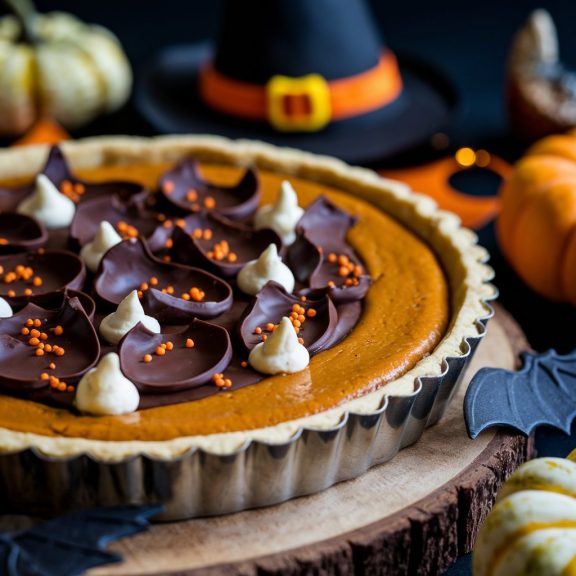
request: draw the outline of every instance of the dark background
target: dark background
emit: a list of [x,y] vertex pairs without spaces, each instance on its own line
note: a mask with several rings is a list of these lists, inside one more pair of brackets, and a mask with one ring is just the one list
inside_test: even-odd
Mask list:
[[[439,67],[455,85],[460,97],[460,109],[449,132],[453,148],[461,146],[483,147],[513,162],[524,150],[507,132],[503,93],[506,55],[513,35],[534,8],[546,7],[555,19],[561,41],[561,56],[566,64],[576,64],[576,2],[557,0],[544,2],[505,0],[441,0],[421,2],[371,0],[371,4],[386,41],[396,53],[420,56]],[[75,0],[40,0],[36,3],[41,11],[58,9],[72,12],[86,21],[101,24],[111,29],[120,39],[134,68],[136,80],[156,53],[165,46],[211,39],[217,33],[220,2],[205,0],[114,0],[79,2]],[[576,349],[576,312],[572,307],[552,304],[537,296],[522,284],[501,257],[491,226],[479,231],[481,242],[490,250],[501,302],[520,322],[534,348],[540,351],[553,347],[564,353]],[[74,136],[108,133],[150,135],[155,133],[130,102],[125,109],[78,132]],[[538,431],[537,444],[541,454],[564,456],[576,445],[576,426],[570,438],[547,430]],[[473,175],[469,182],[461,181],[466,192],[479,194],[496,194],[498,181],[493,178]],[[448,574],[469,574],[469,558],[464,558]]]

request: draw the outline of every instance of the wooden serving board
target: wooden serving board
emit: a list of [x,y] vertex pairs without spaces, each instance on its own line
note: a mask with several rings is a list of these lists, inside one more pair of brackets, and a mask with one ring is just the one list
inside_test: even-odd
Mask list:
[[[391,462],[374,468],[356,480],[341,483],[317,495],[296,499],[277,506],[220,517],[154,525],[146,532],[114,543],[109,548],[124,556],[125,562],[90,571],[93,576],[184,574],[204,575],[309,574],[438,574],[445,570],[459,555],[470,551],[479,527],[492,505],[498,488],[509,474],[533,453],[532,440],[502,431],[487,431],[474,441],[467,439],[461,403],[468,380],[481,366],[515,367],[518,353],[529,346],[517,325],[503,309],[496,305],[496,316],[489,324],[488,334],[479,347],[460,390],[440,423],[426,431],[420,442],[400,452]],[[0,516],[0,531],[24,529],[38,520],[22,516]]]
[[[398,454],[391,462],[374,468],[358,479],[342,483],[316,495],[299,498],[277,506],[220,517],[151,526],[149,531],[113,544],[110,548],[124,556],[124,563],[92,570],[93,576],[181,574],[294,574],[309,573],[439,574],[461,554],[471,550],[477,530],[491,507],[497,490],[506,477],[533,452],[530,439],[500,431],[487,431],[474,441],[469,440],[465,430],[462,407],[466,381],[440,423],[426,431],[421,441]],[[481,343],[467,375],[467,380],[481,366],[515,367],[518,353],[528,346],[519,328],[504,310],[496,306],[496,316],[489,324],[488,335]]]

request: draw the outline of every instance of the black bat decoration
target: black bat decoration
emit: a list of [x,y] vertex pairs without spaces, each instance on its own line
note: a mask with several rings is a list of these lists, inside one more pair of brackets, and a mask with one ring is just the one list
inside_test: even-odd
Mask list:
[[114,540],[143,531],[148,527],[148,519],[163,510],[161,506],[125,506],[127,507],[98,508],[76,512],[51,520],[27,530],[12,534],[0,534],[0,574],[7,576],[76,576],[91,568],[101,565],[121,561],[121,556],[104,551],[104,547]]
[[522,354],[523,366],[518,372],[492,368],[482,368],[472,379],[464,400],[464,414],[469,436],[474,439],[485,429],[495,426],[510,426],[527,435],[537,426],[545,424],[561,430],[569,434],[572,420],[576,417],[576,351],[566,355],[559,355],[553,349],[542,354],[526,353]]

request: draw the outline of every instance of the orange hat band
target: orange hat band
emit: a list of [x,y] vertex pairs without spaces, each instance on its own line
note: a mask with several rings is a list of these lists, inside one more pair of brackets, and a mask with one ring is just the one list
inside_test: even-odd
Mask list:
[[202,69],[200,75],[200,94],[205,103],[222,113],[254,121],[268,121],[277,129],[283,131],[318,131],[332,120],[341,120],[358,116],[380,108],[396,99],[402,91],[402,82],[395,56],[388,51],[381,56],[377,66],[362,73],[346,78],[330,81],[317,74],[311,74],[298,78],[283,76],[273,76],[266,85],[248,83],[229,78],[216,70],[210,63]]

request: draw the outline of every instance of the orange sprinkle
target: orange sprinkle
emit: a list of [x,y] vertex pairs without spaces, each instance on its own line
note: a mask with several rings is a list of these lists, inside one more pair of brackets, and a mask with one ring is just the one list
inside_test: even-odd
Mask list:
[[7,296],[12,298],[16,296],[16,294],[14,290],[8,290],[7,295]]
[[165,245],[164,245],[166,249],[171,249],[173,246],[173,240],[170,238],[165,241]]
[[170,285],[168,287],[167,285],[166,292],[169,294],[174,294],[174,287]]
[[362,266],[358,265],[357,264],[354,268],[353,273],[355,277],[357,277],[361,276],[363,271]]
[[57,325],[54,329],[53,331],[56,336],[59,336],[63,334],[63,328],[61,325]]
[[190,338],[187,338],[186,342],[185,343],[186,348],[193,348],[195,345],[194,341]]
[[334,253],[330,253],[327,257],[328,262],[331,263],[336,263],[337,261],[337,255]]
[[240,363],[241,367],[246,368],[248,366],[248,362],[244,361],[243,361]]
[[40,256],[41,255],[45,254],[45,248],[38,248],[37,252]]
[[299,344],[303,345],[304,343],[304,339],[300,337],[298,339]]
[[341,266],[338,271],[338,275],[341,277],[345,277],[348,276],[349,272],[348,268],[344,266]]
[[174,189],[174,185],[173,181],[169,180],[166,180],[163,184],[163,191],[167,194],[168,194],[172,193]]
[[335,287],[335,283],[332,281],[328,281],[327,285],[329,288],[333,288]]
[[227,261],[232,263],[236,262],[238,258],[236,254],[233,252],[231,252],[227,257]]
[[163,346],[158,346],[155,351],[155,354],[159,356],[164,356],[166,352],[165,348],[161,347]]
[[138,298],[141,299],[143,297],[143,293],[142,290],[138,290],[137,293]]
[[40,374],[40,379],[43,380],[49,380],[50,377],[48,373],[44,372]]
[[52,362],[49,365],[49,369],[54,369],[56,368],[56,364]]
[[32,294],[32,290],[30,288],[26,288],[24,291],[24,296],[31,296]]
[[207,196],[203,201],[204,206],[209,209],[213,209],[215,207],[216,203],[215,199],[213,197]]
[[193,202],[197,200],[198,196],[198,194],[196,190],[194,189],[190,189],[187,191],[186,198],[189,202]]
[[65,194],[69,194],[73,192],[73,183],[67,180],[64,180],[60,185],[60,191]]
[[338,263],[340,266],[344,266],[348,265],[349,261],[349,258],[345,255],[340,255],[338,258]]
[[191,297],[188,293],[183,293],[182,295],[181,293],[181,298],[186,301],[188,301],[192,298]]
[[60,383],[58,378],[54,376],[50,376],[49,378],[51,386],[52,385]]
[[66,383],[64,382],[60,382],[57,387],[58,390],[62,392],[66,391],[67,387]]
[[192,233],[192,237],[195,239],[201,239],[203,235],[203,233],[202,229],[198,228],[195,228]]
[[85,190],[85,186],[81,183],[76,183],[73,188],[73,189],[75,193],[80,195],[84,194]]
[[34,323],[33,319],[27,319],[25,323],[26,325],[26,326],[30,327],[34,325]]
[[148,283],[144,282],[142,282],[139,287],[140,292],[141,291],[145,291],[149,289],[149,287]]
[[149,279],[149,281],[150,285],[155,286],[158,284],[158,279],[154,276]]
[[30,336],[36,338],[40,337],[40,331],[36,329],[32,329],[30,332]]
[[37,346],[40,342],[38,338],[34,337],[28,340],[28,345],[33,346]]
[[175,225],[179,227],[180,228],[185,228],[186,224],[186,222],[184,219],[180,218],[175,220]]
[[299,314],[297,318],[297,320],[301,323],[305,322],[306,318],[303,314]]
[[169,351],[173,350],[174,345],[171,341],[167,341],[165,345],[166,349],[167,350]]
[[0,245],[6,245],[10,242],[5,238],[0,238]]
[[212,230],[208,229],[205,229],[203,232],[203,238],[206,240],[211,240],[213,236],[213,234]]
[[307,313],[306,313],[308,317],[312,318],[316,316],[317,315],[317,311],[313,308],[309,308],[311,309],[308,309]]
[[254,334],[258,334],[258,335],[262,333],[262,328],[260,327],[256,327],[254,332],[256,333]]
[[69,385],[68,387],[67,385],[66,391],[70,393],[74,392],[75,390],[74,386]]
[[53,351],[56,355],[60,357],[64,355],[65,354],[65,350],[61,347],[53,346]]
[[39,277],[37,276],[33,278],[33,285],[36,287],[38,287],[42,285],[43,284],[43,280]]
[[263,342],[267,340],[267,335],[265,334],[264,333],[261,337],[261,338]]
[[306,302],[307,299],[306,296],[301,296],[300,299],[300,301],[305,302]]
[[143,360],[145,363],[149,363],[153,360],[152,355],[149,354],[145,354],[143,358]]
[[266,324],[265,329],[268,331],[273,331],[275,326],[274,324],[269,322],[269,323]]
[[294,327],[299,328],[301,327],[301,322],[298,320],[293,320],[292,324],[293,324]]
[[40,319],[34,319],[34,326],[36,327],[40,327],[42,323]]
[[39,348],[35,350],[35,355],[38,356],[43,356],[45,351]]
[[28,328],[24,327],[21,330],[21,334],[23,335],[27,335],[31,332],[30,331]]
[[162,261],[166,263],[170,263],[171,261],[171,257],[167,255],[166,255],[162,257]]
[[52,352],[52,346],[50,344],[46,344],[44,347],[45,352],[49,352],[48,353]]
[[172,221],[171,220],[167,220],[163,222],[163,227],[167,229],[171,228],[173,225]]

